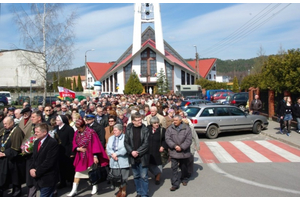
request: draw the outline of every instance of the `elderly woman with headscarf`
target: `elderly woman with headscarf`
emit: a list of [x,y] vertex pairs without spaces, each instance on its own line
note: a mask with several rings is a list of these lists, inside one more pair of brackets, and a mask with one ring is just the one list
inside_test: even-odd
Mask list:
[[161,152],[168,148],[168,147],[165,141],[165,135],[166,129],[160,126],[160,122],[159,117],[155,116],[150,119],[150,125],[147,126],[150,132],[148,142],[149,140],[149,153],[150,157],[149,162],[149,170],[155,177],[155,184],[158,185],[160,184],[160,177],[162,172],[163,166],[163,162],[162,162],[164,158],[161,157]]
[[74,154],[72,151],[72,143],[74,135],[74,129],[69,125],[69,121],[67,117],[64,115],[58,115],[56,118],[56,124],[57,126],[53,128],[57,130],[56,131],[59,143],[59,160],[60,178],[60,182],[58,186],[59,189],[62,188],[66,187],[66,181],[71,182],[74,176],[75,170],[74,172],[73,161]]
[[[109,160],[105,151],[96,132],[92,129],[88,127],[85,123],[83,119],[78,119],[75,125],[77,129],[74,135],[73,142],[73,150],[75,153],[75,159],[73,164],[75,168],[75,173],[72,190],[67,196],[76,196],[77,192],[78,184],[79,186],[80,179],[89,179],[88,173],[91,169],[91,167],[94,163],[97,164],[99,163],[102,167],[107,166]],[[98,185],[93,185],[91,194],[96,194],[98,189]]]
[[124,141],[125,137],[123,130],[123,126],[120,124],[115,124],[113,127],[113,131],[114,135],[109,138],[108,141],[106,148],[107,153],[110,158],[110,166],[113,175],[119,175],[121,171],[122,177],[122,183],[119,188],[119,191],[116,196],[119,197],[126,197],[126,190],[127,180],[129,176],[129,169],[130,165],[129,164],[127,151],[124,145]]

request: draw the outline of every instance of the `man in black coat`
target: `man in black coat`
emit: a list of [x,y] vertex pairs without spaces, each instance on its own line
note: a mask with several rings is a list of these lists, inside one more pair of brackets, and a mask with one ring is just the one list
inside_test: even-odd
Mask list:
[[131,166],[137,193],[137,197],[145,197],[149,196],[148,172],[149,162],[149,131],[147,127],[142,123],[142,117],[140,113],[136,112],[136,113],[131,115],[132,122],[127,125],[124,144],[126,149],[129,156],[129,162]]
[[58,164],[59,148],[57,141],[48,135],[48,127],[47,123],[40,123],[35,126],[35,134],[38,139],[35,141],[33,151],[33,161],[30,168],[30,173],[31,177],[33,177],[35,181],[34,181],[36,188],[40,190],[40,197],[52,197],[59,177],[59,168]]
[[21,196],[21,178],[22,178],[18,172],[18,165],[22,159],[20,157],[21,150],[20,148],[24,137],[24,133],[19,127],[14,125],[14,121],[12,117],[7,117],[3,119],[4,128],[0,129],[0,148],[1,146],[0,153],[0,197],[3,197],[3,193],[6,188],[11,184],[13,185],[13,189],[12,196],[14,197]]
[[105,138],[105,131],[104,126],[103,126],[99,124],[95,121],[95,115],[91,114],[89,114],[85,116],[85,120],[87,125],[96,132],[100,140],[100,141],[104,148],[105,146],[106,141]]

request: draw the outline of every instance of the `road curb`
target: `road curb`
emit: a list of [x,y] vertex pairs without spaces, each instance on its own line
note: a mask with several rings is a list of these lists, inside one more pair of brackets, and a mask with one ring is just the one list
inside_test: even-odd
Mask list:
[[294,143],[281,138],[275,136],[262,131],[261,134],[266,135],[272,138],[280,141],[295,147],[299,149],[300,149],[300,145]]

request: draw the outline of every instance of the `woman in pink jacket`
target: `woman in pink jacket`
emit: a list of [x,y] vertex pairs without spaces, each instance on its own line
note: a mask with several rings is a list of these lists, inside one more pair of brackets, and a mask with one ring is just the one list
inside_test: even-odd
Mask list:
[[[92,129],[88,127],[82,119],[78,119],[75,124],[77,130],[74,135],[73,142],[73,150],[75,153],[75,161],[74,159],[75,173],[74,180],[72,190],[67,196],[76,196],[79,183],[80,179],[88,179],[88,173],[90,170],[92,165],[99,163],[103,166],[108,166],[109,160],[105,151],[96,132]],[[96,194],[98,189],[96,184],[95,186],[94,184],[91,194]]]

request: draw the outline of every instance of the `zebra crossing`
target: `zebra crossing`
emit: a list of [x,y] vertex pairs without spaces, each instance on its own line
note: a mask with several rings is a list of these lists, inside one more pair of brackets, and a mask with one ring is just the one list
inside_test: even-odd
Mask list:
[[198,162],[203,163],[259,163],[282,162],[300,162],[300,150],[278,141],[274,140],[256,140],[252,141],[212,141],[200,142],[199,160]]

